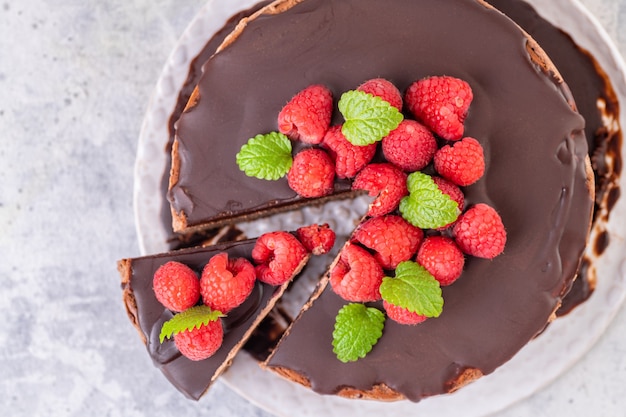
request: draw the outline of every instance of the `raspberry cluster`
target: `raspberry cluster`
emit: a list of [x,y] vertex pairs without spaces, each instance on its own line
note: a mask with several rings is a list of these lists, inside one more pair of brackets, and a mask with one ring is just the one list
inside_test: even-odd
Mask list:
[[224,332],[221,318],[244,302],[252,292],[257,281],[276,286],[283,285],[297,274],[310,254],[322,254],[328,252],[334,244],[336,234],[326,225],[314,225],[300,228],[295,234],[280,231],[263,234],[257,240],[253,248],[250,259],[241,257],[232,259],[227,252],[221,252],[212,256],[199,273],[187,265],[176,261],[169,261],[158,268],[153,277],[153,287],[156,298],[166,308],[175,313],[187,312],[199,305],[206,306],[213,315],[174,332],[174,341],[181,354],[194,361],[205,359],[213,355],[221,346]]
[[[236,157],[240,168],[248,175],[263,179],[276,179],[285,174],[289,185],[299,196],[306,198],[322,197],[333,193],[336,179],[352,180],[352,189],[367,192],[373,199],[364,220],[341,251],[329,274],[330,287],[341,297],[354,304],[381,301],[388,318],[403,324],[418,324],[430,317],[437,317],[443,309],[441,286],[451,285],[461,276],[467,255],[491,260],[504,250],[506,233],[502,220],[494,208],[480,201],[467,207],[463,191],[482,177],[486,169],[485,154],[479,139],[465,135],[465,123],[474,95],[467,81],[449,76],[433,76],[415,81],[402,93],[391,81],[379,78],[366,81],[354,90],[343,93],[336,105],[345,122],[332,126],[334,106],[332,92],[324,85],[312,85],[297,93],[278,114],[278,131],[252,139]],[[359,316],[358,309],[349,309],[337,315],[333,345],[338,347],[347,333],[346,326],[353,326],[350,310]],[[319,230],[314,240],[303,230],[299,235],[310,252],[324,252]],[[280,271],[270,266],[256,267],[257,275],[262,276],[268,271],[280,276]],[[292,156],[291,141],[303,141],[304,149]],[[373,335],[368,344],[373,345],[377,339]],[[336,351],[339,358],[347,359]]]
[[[332,106],[328,104],[331,90],[319,85],[312,86],[300,92],[286,105],[281,114],[289,114],[292,121],[297,119],[297,130],[322,132],[315,141],[306,141],[316,145],[297,154],[288,176],[289,184],[302,197],[322,196],[332,192],[335,178],[352,179],[352,189],[366,191],[375,198],[369,209],[366,220],[356,230],[329,274],[331,287],[339,295],[350,302],[369,302],[381,299],[379,288],[386,271],[393,271],[401,262],[413,260],[426,269],[442,286],[451,285],[461,276],[466,256],[492,259],[504,250],[506,234],[501,218],[493,208],[481,202],[466,208],[463,188],[476,183],[485,173],[485,156],[480,140],[464,136],[464,125],[473,97],[470,85],[464,81],[450,76],[434,76],[413,82],[403,95],[390,81],[382,79],[367,80],[356,90],[378,97],[411,118],[405,118],[378,143],[357,144],[347,139],[341,125],[331,126]],[[425,230],[419,227],[399,209],[401,201],[411,194],[410,174],[418,171],[430,173],[437,190],[455,203],[458,210],[455,221]],[[383,300],[387,316],[403,324],[415,324],[425,321],[426,317]],[[285,128],[284,116],[279,116],[279,129],[293,140],[299,140],[292,127]]]

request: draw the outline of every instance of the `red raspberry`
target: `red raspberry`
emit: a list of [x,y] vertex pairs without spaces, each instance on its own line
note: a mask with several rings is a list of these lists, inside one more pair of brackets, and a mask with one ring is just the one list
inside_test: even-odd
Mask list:
[[298,139],[306,143],[317,144],[321,142],[330,124],[333,108],[333,100],[331,91],[323,85],[311,85],[298,93],[286,104],[280,112],[278,118],[278,127],[280,132],[295,140]]
[[[456,202],[460,212],[462,212],[464,208],[464,195],[460,188],[456,185],[449,181],[441,177],[432,176],[434,177],[431,177],[440,190],[440,191],[449,196],[452,200]],[[455,223],[453,222],[437,229],[438,230],[443,230],[449,227]]]
[[460,211],[462,212],[464,208],[464,194],[458,186],[451,182],[443,178],[434,176],[431,177],[442,193],[447,194],[452,200],[456,202]]
[[388,163],[378,163],[366,166],[356,177],[352,185],[352,189],[357,190],[367,190],[370,196],[376,197],[370,206],[367,215],[373,217],[379,216],[390,213],[396,209],[404,196],[408,195],[408,191],[406,183],[407,179],[407,175],[401,170],[393,165]]
[[320,197],[330,194],[334,189],[335,168],[330,156],[324,151],[320,149],[309,148],[300,152],[294,157],[292,165],[287,175],[289,187],[302,197],[307,198]]
[[229,259],[226,251],[213,256],[205,266],[202,272],[200,281],[203,303],[215,310],[226,313],[241,304],[249,296],[253,289],[256,279],[254,267],[247,259],[241,258]]
[[376,78],[367,81],[360,85],[357,90],[379,97],[388,102],[392,106],[401,111],[403,103],[402,100],[402,95],[395,85],[386,79]]
[[198,328],[188,331],[179,332],[174,335],[175,344],[182,355],[193,361],[198,361],[206,359],[210,357],[219,349],[222,344],[223,338],[223,329],[221,319],[210,321],[207,325],[203,325]]
[[457,244],[464,253],[481,258],[492,259],[501,253],[504,249],[506,242],[506,232],[501,218],[495,209],[483,203],[480,203],[473,206],[460,216],[453,228],[453,232],[454,238]]
[[458,140],[463,136],[464,128],[463,124],[473,97],[473,93],[468,83],[457,78],[446,76],[426,78],[415,82],[406,90],[405,101],[410,112],[438,135],[446,140]]
[[352,178],[371,161],[375,154],[377,146],[375,143],[367,146],[358,146],[354,145],[347,140],[341,131],[341,126],[333,126],[327,132],[321,145],[328,150],[335,163],[335,170],[338,178]]
[[465,260],[463,253],[452,239],[442,236],[431,236],[426,238],[418,250],[417,262],[421,265],[439,282],[441,286],[446,286],[451,284],[459,278],[463,270]]
[[352,240],[360,243],[371,250],[375,251],[374,258],[380,263],[383,268],[391,270],[396,268],[399,263],[410,259],[417,251],[423,238],[423,231],[406,222],[402,217],[395,215],[387,215],[385,216],[370,218],[359,226],[353,235]]
[[483,149],[479,142],[475,138],[467,137],[451,145],[444,146],[435,153],[434,160],[434,165],[435,169],[441,176],[458,185],[463,186],[470,185],[479,180],[485,172],[485,165]]
[[354,244],[349,243],[343,248],[338,261],[330,273],[330,283],[335,293],[344,299],[353,302],[362,302],[375,301],[381,298],[379,288],[383,278],[384,273],[380,265],[368,251]]
[[382,139],[382,150],[385,157],[388,161],[396,165],[405,171],[412,172],[420,170],[427,166],[431,161],[438,147],[436,140],[430,130],[421,124],[413,120],[404,119],[396,129],[392,131],[389,135]]
[[192,307],[199,301],[200,295],[200,282],[195,272],[188,266],[178,262],[170,261],[160,266],[155,273],[153,277],[153,286],[156,298],[162,304],[168,309],[174,312],[180,312]]
[[427,319],[427,317],[410,311],[408,309],[396,306],[387,302],[388,301],[383,300],[383,306],[386,312],[388,317],[393,320],[400,324],[409,325],[415,325],[421,323]]
[[278,231],[267,233],[259,237],[252,251],[252,257],[257,265],[255,268],[257,276],[259,280],[270,285],[279,286],[290,280],[301,268],[307,256],[307,252],[305,248],[296,237],[287,232]]
[[326,224],[320,225],[314,224],[312,225],[299,228],[296,232],[298,238],[307,250],[314,255],[321,255],[329,252],[334,245],[336,236],[334,231]]

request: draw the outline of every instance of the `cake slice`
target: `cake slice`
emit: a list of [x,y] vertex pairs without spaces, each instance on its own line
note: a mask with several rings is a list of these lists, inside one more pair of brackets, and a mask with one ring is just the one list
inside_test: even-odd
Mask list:
[[[118,264],[123,290],[123,299],[129,318],[139,333],[154,363],[174,386],[189,398],[197,400],[202,396],[219,375],[227,369],[235,356],[286,289],[292,279],[278,286],[271,285],[257,281],[251,293],[246,300],[223,318],[224,336],[222,344],[218,351],[206,360],[192,361],[181,354],[172,339],[166,339],[161,343],[159,338],[163,324],[174,316],[173,312],[165,307],[158,301],[153,288],[153,277],[159,267],[171,261],[178,262],[188,266],[199,273],[213,256],[219,253],[227,252],[229,259],[240,258],[252,259],[251,254],[258,239],[250,239],[233,242],[223,242],[212,246],[184,249],[163,254],[120,260]],[[308,255],[297,267],[291,278],[299,273],[308,260]]]

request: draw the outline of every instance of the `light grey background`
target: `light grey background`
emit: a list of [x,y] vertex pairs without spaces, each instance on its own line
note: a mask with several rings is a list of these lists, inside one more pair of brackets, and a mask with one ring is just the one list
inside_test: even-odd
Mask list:
[[[204,5],[204,0],[111,0],[104,2],[77,0],[0,0],[0,374],[0,400],[6,416],[151,416],[156,415],[201,416],[268,416],[218,382],[199,403],[188,401],[175,391],[152,365],[123,309],[115,262],[119,258],[139,255],[132,210],[133,167],[140,125],[159,74],[176,41],[197,11]],[[589,353],[545,390],[503,412],[498,417],[582,416],[624,416],[626,412],[626,309],[622,308],[606,333]],[[581,0],[602,23],[624,56],[626,52],[626,0]]]

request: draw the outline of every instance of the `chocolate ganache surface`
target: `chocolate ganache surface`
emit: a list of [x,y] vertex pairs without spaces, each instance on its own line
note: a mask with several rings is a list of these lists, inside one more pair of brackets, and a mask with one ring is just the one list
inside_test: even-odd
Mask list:
[[[248,138],[258,133],[275,130],[275,117],[286,100],[310,84],[323,83],[338,95],[369,78],[386,77],[403,90],[413,81],[431,75],[447,74],[464,79],[472,86],[475,97],[466,122],[466,134],[480,140],[485,150],[487,168],[484,178],[465,190],[468,205],[484,201],[499,210],[509,235],[505,253],[491,261],[469,258],[462,278],[444,291],[445,306],[442,316],[411,328],[388,322],[382,338],[366,358],[345,365],[336,359],[331,344],[334,319],[343,301],[328,289],[296,319],[268,362],[269,367],[290,369],[304,376],[318,393],[335,394],[346,386],[366,391],[382,383],[415,402],[425,396],[447,392],[466,368],[490,374],[544,328],[576,273],[587,237],[593,204],[585,162],[588,147],[583,133],[584,121],[568,104],[569,91],[530,57],[527,38],[511,20],[475,1],[459,0],[443,2],[430,0],[402,1],[349,0],[335,1],[307,0],[280,14],[260,17],[249,23],[233,44],[208,60],[199,84],[200,101],[179,119],[178,134],[183,150],[181,172],[188,193],[194,185],[210,190],[211,175],[190,174],[212,152],[227,162]],[[245,195],[248,187],[264,189],[266,183],[239,177],[239,191]],[[212,141],[206,127],[219,132]],[[183,172],[190,159],[195,160],[189,172]],[[232,163],[228,175],[238,169]],[[272,191],[280,182],[267,186]]]
[[202,396],[214,381],[230,364],[235,354],[243,345],[286,288],[287,284],[277,287],[258,282],[245,302],[223,317],[224,337],[222,345],[214,355],[202,361],[192,361],[183,356],[176,347],[173,339],[166,339],[161,344],[159,337],[163,323],[173,317],[173,313],[167,309],[157,300],[153,290],[152,283],[154,274],[159,267],[169,261],[177,261],[189,266],[199,275],[206,264],[213,255],[226,251],[231,259],[241,257],[249,259],[256,240],[221,243],[207,248],[190,248],[163,254],[123,260],[119,264],[124,294],[124,301],[130,318],[139,332],[154,363],[174,386],[188,397],[197,400]]

